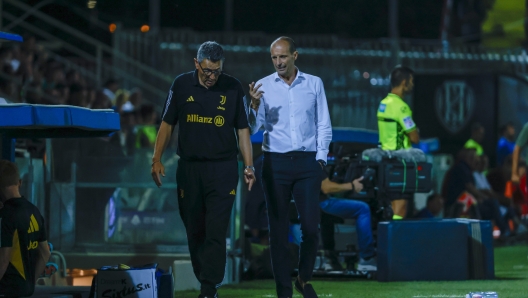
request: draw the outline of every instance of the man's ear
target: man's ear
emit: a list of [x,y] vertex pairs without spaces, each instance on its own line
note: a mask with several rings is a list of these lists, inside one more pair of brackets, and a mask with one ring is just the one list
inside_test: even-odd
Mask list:
[[19,179],[18,187],[21,187],[22,185],[22,179]]

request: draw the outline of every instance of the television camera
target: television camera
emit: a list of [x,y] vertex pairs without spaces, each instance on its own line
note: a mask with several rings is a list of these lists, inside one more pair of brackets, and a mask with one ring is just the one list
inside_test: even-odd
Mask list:
[[428,193],[432,187],[432,164],[427,162],[425,154],[420,149],[406,149],[394,151],[387,151],[377,148],[372,148],[363,151],[360,155],[350,156],[344,156],[337,160],[330,176],[332,181],[340,183],[350,182],[362,176],[364,188],[360,193],[349,192],[343,195],[346,198],[367,201],[373,210],[378,221],[392,219],[393,213],[390,201],[405,198],[410,198],[416,193]]

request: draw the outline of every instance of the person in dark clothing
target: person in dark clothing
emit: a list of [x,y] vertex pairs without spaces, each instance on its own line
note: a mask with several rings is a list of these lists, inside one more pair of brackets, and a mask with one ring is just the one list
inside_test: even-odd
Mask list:
[[16,164],[5,160],[0,160],[0,199],[3,206],[0,210],[0,297],[28,297],[33,294],[36,281],[43,271],[50,256],[49,247],[47,241],[44,220],[37,207],[32,204],[20,195],[19,190],[21,182]]
[[438,216],[442,210],[444,205],[444,201],[443,197],[439,194],[433,194],[429,196],[428,195],[426,206],[417,213],[414,217],[417,218],[423,219],[434,218]]
[[501,137],[497,144],[497,166],[501,166],[506,158],[511,155],[514,151],[515,145],[515,128],[513,123],[509,123],[501,127]]
[[237,157],[240,149],[245,165],[244,178],[250,190],[255,181],[250,134],[245,103],[245,94],[239,81],[235,78],[222,72],[225,53],[219,43],[208,41],[201,45],[194,60],[195,70],[178,76],[170,88],[162,115],[162,122],[156,139],[151,172],[154,181],[159,188],[162,184],[160,175],[164,177],[165,171],[161,158],[170,140],[173,131],[178,124],[178,152],[179,158],[176,176],[178,188],[178,203],[181,217],[186,229],[189,249],[194,273],[201,284],[201,297],[217,297],[217,290],[221,285],[224,278],[226,259],[226,235],[239,178],[239,173]]
[[448,217],[456,217],[459,215],[454,211],[459,197],[465,192],[471,194],[477,201],[477,209],[480,214],[480,218],[486,220],[494,220],[501,231],[501,235],[508,236],[510,232],[507,224],[500,211],[500,207],[497,200],[487,196],[476,187],[473,172],[476,168],[477,164],[476,150],[464,148],[458,153],[458,160],[454,166],[447,173],[444,187],[446,202],[444,209]]

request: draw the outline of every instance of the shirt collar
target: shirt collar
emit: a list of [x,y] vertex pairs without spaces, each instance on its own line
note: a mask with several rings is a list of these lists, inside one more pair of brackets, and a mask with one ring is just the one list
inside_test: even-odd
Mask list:
[[399,95],[392,93],[387,94],[392,97],[394,97],[398,99],[403,101],[403,100]]
[[199,86],[204,87],[200,84],[198,76],[198,71],[196,68],[193,73],[193,77],[194,83],[195,86]]
[[22,196],[20,197],[16,197],[8,199],[4,202],[2,203],[5,205],[14,204],[20,200],[25,198]]
[[[304,73],[300,71],[300,69],[296,67],[297,71],[297,74],[293,82],[297,81],[297,80],[302,78],[303,79],[305,78]],[[275,72],[274,75],[274,79],[276,82],[281,81],[283,81],[281,77],[279,76],[277,72]]]

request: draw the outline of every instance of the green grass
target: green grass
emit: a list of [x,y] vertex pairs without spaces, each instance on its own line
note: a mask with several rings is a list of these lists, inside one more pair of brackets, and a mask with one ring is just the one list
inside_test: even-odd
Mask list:
[[[359,279],[316,279],[312,283],[320,297],[354,297],[367,298],[371,297],[392,298],[435,297],[463,297],[471,291],[497,291],[500,298],[528,297],[528,246],[515,246],[495,248],[495,280],[477,281],[443,282],[396,282],[384,283]],[[222,287],[219,291],[219,297],[276,297],[274,280],[258,280],[235,285]],[[176,297],[198,297],[198,291],[177,292]],[[301,297],[298,293],[294,292],[294,297]]]

